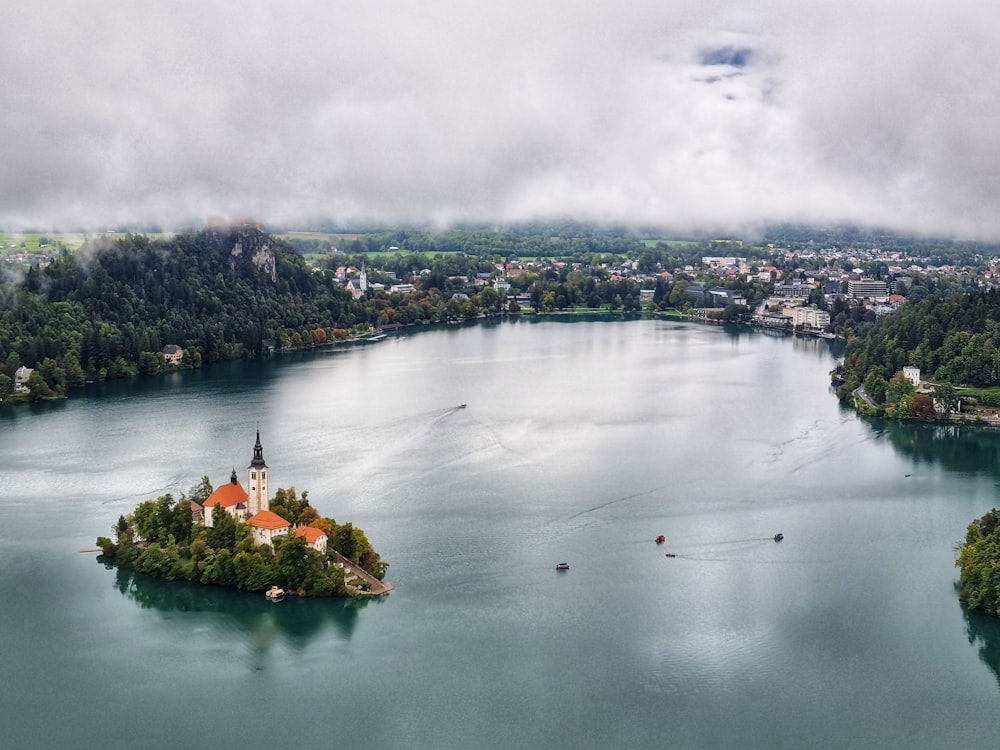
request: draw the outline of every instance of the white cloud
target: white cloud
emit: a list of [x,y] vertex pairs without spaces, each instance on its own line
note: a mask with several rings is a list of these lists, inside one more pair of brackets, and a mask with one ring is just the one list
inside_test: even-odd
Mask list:
[[911,2],[757,2],[752,9],[734,2],[507,2],[484,6],[451,0],[363,3],[106,2],[90,4],[66,1],[27,6],[7,1],[0,37],[5,69],[0,84],[0,225],[54,227],[199,221],[211,216],[252,216],[270,223],[297,223],[321,217],[339,221],[502,221],[559,217],[733,229],[773,221],[872,223],[905,230],[1000,238],[999,99],[992,91],[1000,48],[1000,13],[963,0],[918,8]]

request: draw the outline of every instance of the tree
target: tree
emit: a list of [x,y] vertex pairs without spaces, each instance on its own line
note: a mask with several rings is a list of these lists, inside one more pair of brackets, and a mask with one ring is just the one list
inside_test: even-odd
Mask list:
[[26,383],[29,390],[29,397],[31,401],[38,401],[52,396],[53,392],[45,382],[38,370],[33,370]]
[[299,514],[296,520],[296,523],[301,526],[308,526],[321,519],[317,510],[311,506],[306,506]]
[[968,526],[965,542],[962,546],[955,565],[960,568],[960,582],[959,599],[972,609],[981,611],[993,616],[1000,616],[1000,531],[1000,512],[994,509]]
[[315,550],[308,546],[305,538],[293,534],[288,536],[276,538],[275,551],[274,578],[282,585],[296,589],[311,590],[315,591],[323,577],[324,568],[321,555]]
[[273,575],[272,566],[266,562],[259,552],[240,551],[233,558],[233,570],[236,586],[241,589],[253,591],[265,590],[271,583]]
[[934,398],[941,406],[944,410],[946,416],[950,416],[952,412],[956,411],[958,407],[959,401],[955,388],[949,383],[943,383],[936,386],[934,390]]
[[492,312],[499,312],[501,299],[498,291],[493,286],[486,286],[480,293],[480,305],[482,309]]
[[894,404],[898,403],[905,397],[914,393],[915,389],[911,381],[900,372],[893,376],[887,384],[886,397],[887,404]]
[[918,421],[932,421],[935,417],[935,412],[933,399],[929,396],[925,394],[915,394],[912,398],[910,409],[910,416]]
[[210,479],[207,475],[203,475],[199,483],[191,488],[188,492],[188,499],[201,505],[205,502],[212,493],[213,489]]
[[348,522],[338,528],[334,538],[329,539],[335,549],[345,557],[355,562],[357,561],[358,547],[358,541],[355,535],[352,523]]
[[229,549],[223,548],[216,552],[206,566],[201,578],[202,583],[224,586],[234,585],[235,580],[235,574],[233,563],[232,554]]
[[215,505],[212,510],[212,527],[207,530],[206,540],[209,546],[216,550],[234,546],[236,539],[236,520],[220,505]]
[[164,362],[163,355],[158,352],[141,352],[139,356],[138,369],[139,374],[144,375],[156,374],[162,370],[164,366]]

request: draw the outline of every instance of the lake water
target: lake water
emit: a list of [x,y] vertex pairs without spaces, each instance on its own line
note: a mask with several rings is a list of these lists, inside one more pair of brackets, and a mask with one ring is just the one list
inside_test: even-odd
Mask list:
[[[379,748],[906,748],[995,747],[1000,731],[1000,628],[994,620],[966,615],[956,600],[954,550],[968,523],[996,505],[1000,431],[865,422],[840,407],[829,388],[830,344],[671,322],[521,322],[429,330],[369,345],[228,364],[159,379],[98,386],[66,402],[0,410],[0,650],[2,746],[52,748],[321,746]],[[361,526],[386,560],[396,590],[379,600],[266,602],[263,596],[131,577],[80,553],[142,499],[189,490],[206,473],[217,485],[248,466],[258,424],[273,485],[306,490],[320,513]]]

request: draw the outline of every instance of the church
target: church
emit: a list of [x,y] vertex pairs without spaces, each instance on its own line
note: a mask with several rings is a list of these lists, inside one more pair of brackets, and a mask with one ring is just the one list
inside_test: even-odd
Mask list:
[[[263,451],[258,428],[252,459],[247,470],[247,491],[239,481],[234,467],[229,482],[216,488],[204,503],[204,526],[211,528],[213,524],[212,515],[215,506],[220,506],[239,522],[249,523],[255,544],[273,545],[273,537],[289,534],[293,525],[269,509],[268,468],[263,457]],[[323,553],[327,550],[327,536],[320,530],[303,527],[295,530],[297,535],[306,537],[308,545]]]

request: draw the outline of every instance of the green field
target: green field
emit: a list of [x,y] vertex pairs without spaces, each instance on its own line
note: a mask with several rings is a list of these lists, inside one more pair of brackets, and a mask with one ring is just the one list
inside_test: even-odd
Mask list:
[[[114,240],[128,236],[128,233],[114,232],[48,232],[18,233],[0,232],[0,256],[16,253],[43,254],[54,252],[63,247],[71,251],[77,250],[87,242],[96,240],[100,238]],[[166,235],[160,233],[140,233],[151,238],[159,238]]]

